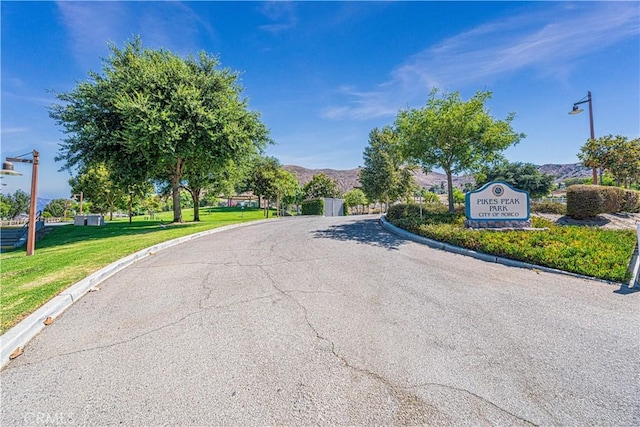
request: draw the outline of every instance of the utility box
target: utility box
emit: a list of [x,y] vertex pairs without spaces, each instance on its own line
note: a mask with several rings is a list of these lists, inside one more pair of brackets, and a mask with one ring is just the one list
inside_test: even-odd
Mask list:
[[104,224],[104,216],[102,215],[88,215],[87,218],[87,224],[85,225],[92,226],[103,226]]
[[324,198],[324,217],[331,216],[344,216],[344,199],[330,198]]
[[78,215],[74,217],[74,225],[79,226],[104,226],[104,216],[96,214],[94,215]]

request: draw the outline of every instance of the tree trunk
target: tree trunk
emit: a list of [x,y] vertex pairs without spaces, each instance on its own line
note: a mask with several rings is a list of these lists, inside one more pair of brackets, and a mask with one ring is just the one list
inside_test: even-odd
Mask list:
[[192,189],[191,193],[193,202],[194,204],[194,214],[193,221],[200,221],[199,214],[199,205],[201,189],[199,188],[195,188],[197,189]]
[[454,213],[455,211],[454,207],[453,190],[452,178],[452,174],[450,170],[445,170],[447,178],[448,194],[448,201],[449,213]]
[[172,189],[173,211],[174,217],[173,222],[181,223],[183,222],[180,203],[180,189],[178,177],[174,176],[172,179]]

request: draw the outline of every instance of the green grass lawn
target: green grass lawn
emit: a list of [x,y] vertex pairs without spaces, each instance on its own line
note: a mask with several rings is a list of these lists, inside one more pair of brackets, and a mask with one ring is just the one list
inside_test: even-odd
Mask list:
[[[197,223],[169,224],[173,217],[172,212],[158,213],[153,221],[146,220],[142,217],[135,217],[130,225],[128,218],[109,222],[103,227],[80,227],[72,225],[56,226],[41,241],[37,242],[34,256],[26,257],[24,248],[0,254],[0,334],[5,332],[63,290],[101,268],[127,255],[165,241],[214,228],[237,223],[263,219],[263,211],[259,209],[221,208],[201,208],[200,215],[201,221]],[[183,219],[188,220],[193,217],[193,210],[183,209]],[[161,222],[167,227],[160,227]]]

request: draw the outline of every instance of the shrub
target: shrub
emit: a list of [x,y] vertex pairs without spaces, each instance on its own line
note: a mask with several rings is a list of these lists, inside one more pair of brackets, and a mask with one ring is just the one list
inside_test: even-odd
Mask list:
[[547,228],[547,231],[519,231],[497,232],[463,228],[464,215],[427,212],[421,223],[419,216],[404,216],[400,214],[415,212],[412,207],[396,205],[391,213],[399,218],[390,222],[400,227],[429,238],[482,252],[558,269],[614,281],[625,282],[631,277],[627,268],[636,244],[637,235],[631,230],[604,230],[592,227],[570,226],[558,226],[551,222],[542,218],[532,217],[533,226],[537,228]]
[[324,199],[312,199],[303,201],[301,205],[302,215],[324,215]]
[[625,190],[625,193],[623,198],[623,202],[622,211],[625,212],[640,212],[640,191],[629,190]]
[[397,204],[389,207],[387,211],[386,216],[389,221],[392,221],[407,217],[419,217],[420,213],[420,206],[416,204]]
[[567,211],[566,205],[558,202],[545,201],[543,202],[535,202],[531,203],[530,208],[531,212],[540,213],[548,213],[553,214],[566,215]]
[[636,212],[640,209],[640,197],[636,191],[632,190],[628,190],[617,187],[586,185],[575,185],[567,188],[567,215],[573,218],[580,219],[592,217],[601,213]]

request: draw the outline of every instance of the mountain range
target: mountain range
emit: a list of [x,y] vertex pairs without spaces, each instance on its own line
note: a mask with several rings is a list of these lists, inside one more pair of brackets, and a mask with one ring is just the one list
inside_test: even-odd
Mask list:
[[[361,168],[357,168],[346,170],[324,169],[310,169],[295,165],[286,165],[282,167],[297,176],[300,185],[304,185],[311,180],[313,176],[322,173],[337,181],[339,187],[342,192],[346,192],[356,187],[360,187],[359,176],[359,172]],[[556,183],[561,182],[570,178],[587,178],[591,176],[591,169],[585,167],[579,163],[573,164],[547,164],[539,166],[539,170],[543,173],[553,175]],[[415,174],[416,181],[422,187],[429,188],[435,185],[446,185],[446,175],[442,173],[432,172],[425,174],[422,170],[418,170]],[[453,185],[461,189],[468,182],[474,183],[473,175],[453,176]]]

